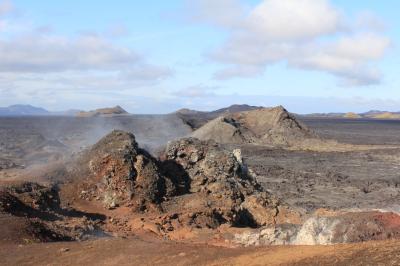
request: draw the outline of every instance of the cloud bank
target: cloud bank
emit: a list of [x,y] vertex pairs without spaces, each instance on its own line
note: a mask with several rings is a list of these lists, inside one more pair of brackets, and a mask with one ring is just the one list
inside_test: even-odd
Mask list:
[[377,84],[382,81],[382,73],[373,65],[383,57],[390,44],[390,39],[380,33],[383,27],[381,21],[370,13],[362,13],[353,21],[347,19],[341,11],[326,0],[262,0],[256,6],[248,7],[238,0],[213,1],[209,0],[194,0],[187,3],[186,10],[189,18],[195,23],[205,23],[226,31],[229,35],[223,44],[207,53],[207,57],[216,62],[223,64],[224,68],[214,74],[214,78],[222,80],[238,77],[252,77],[263,74],[269,65],[280,62],[286,62],[289,67],[326,72],[338,77],[341,84],[353,86]]
[[95,91],[102,95],[115,90],[125,90],[140,91],[144,87],[148,88],[167,78],[171,77],[174,73],[169,67],[150,63],[145,56],[129,47],[122,46],[115,42],[115,38],[123,36],[127,31],[122,25],[112,26],[103,33],[87,33],[65,34],[59,33],[49,25],[42,26],[30,21],[26,21],[24,16],[16,17],[12,15],[15,9],[11,1],[6,0],[0,1],[0,76],[1,96],[12,96],[16,99],[23,101],[28,97],[46,97],[57,92],[57,98],[66,98],[73,90],[77,94],[89,91],[91,95]]

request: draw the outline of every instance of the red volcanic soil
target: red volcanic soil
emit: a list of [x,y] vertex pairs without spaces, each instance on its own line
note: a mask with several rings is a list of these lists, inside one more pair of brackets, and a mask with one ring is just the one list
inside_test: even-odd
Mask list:
[[258,248],[226,248],[203,245],[187,244],[151,239],[141,240],[137,238],[122,239],[118,238],[108,238],[93,241],[75,242],[64,242],[18,245],[0,244],[0,265],[7,265],[248,265],[375,265],[398,265],[400,260],[400,241],[384,241],[324,246],[277,246]]
[[373,215],[373,218],[381,222],[385,228],[392,229],[399,229],[400,227],[400,216],[394,213],[375,213],[377,214]]

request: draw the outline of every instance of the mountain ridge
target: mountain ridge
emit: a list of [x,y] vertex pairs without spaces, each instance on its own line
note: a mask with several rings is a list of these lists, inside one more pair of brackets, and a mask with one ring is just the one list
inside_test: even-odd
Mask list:
[[11,105],[7,107],[0,107],[0,116],[40,116],[49,115],[50,113],[49,111],[43,108],[37,107],[31,105],[27,105],[17,104],[15,105]]

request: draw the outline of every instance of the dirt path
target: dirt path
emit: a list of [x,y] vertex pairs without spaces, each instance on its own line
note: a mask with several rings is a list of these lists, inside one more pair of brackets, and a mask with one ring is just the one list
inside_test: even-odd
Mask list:
[[249,248],[233,249],[201,245],[187,244],[153,240],[146,241],[137,239],[110,239],[92,241],[63,243],[16,245],[0,245],[0,265],[7,265],[247,265],[368,265],[400,265],[400,241],[369,242],[360,244],[350,244],[330,246],[281,246],[258,248]]

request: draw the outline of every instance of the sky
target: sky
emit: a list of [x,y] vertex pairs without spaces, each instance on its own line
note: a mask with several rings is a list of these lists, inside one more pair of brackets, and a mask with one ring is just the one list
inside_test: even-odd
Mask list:
[[56,1],[0,0],[0,107],[15,104],[29,104],[56,111],[71,109],[89,110],[102,107],[120,105],[131,113],[169,113],[181,108],[201,110],[213,110],[233,104],[247,104],[261,106],[284,105],[289,111],[299,113],[328,112],[364,112],[372,109],[400,111],[400,49],[400,21],[398,17],[400,2],[396,0],[197,0],[140,1],[62,0]]

